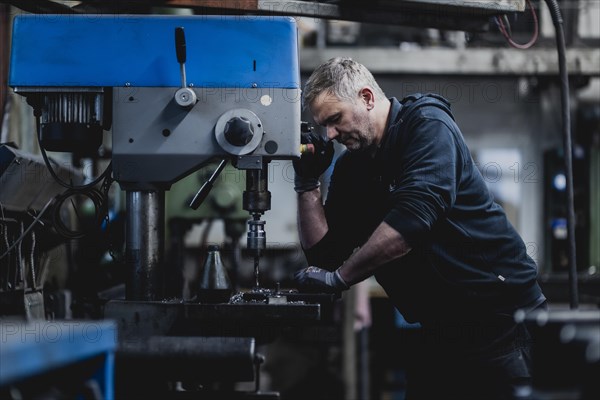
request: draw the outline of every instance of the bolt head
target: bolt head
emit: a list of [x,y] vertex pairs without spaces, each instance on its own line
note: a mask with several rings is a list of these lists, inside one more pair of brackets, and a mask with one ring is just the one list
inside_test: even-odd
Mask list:
[[175,94],[175,100],[178,105],[182,107],[192,107],[196,102],[197,97],[195,93],[192,89],[186,88],[180,88]]

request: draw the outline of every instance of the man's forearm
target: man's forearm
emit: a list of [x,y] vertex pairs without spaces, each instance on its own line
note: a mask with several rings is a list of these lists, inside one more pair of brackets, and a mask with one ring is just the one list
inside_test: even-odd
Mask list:
[[379,266],[398,258],[408,253],[411,249],[400,233],[383,221],[376,229],[364,245],[357,251],[343,264],[339,270],[342,279],[349,285],[357,283],[371,276]]
[[314,190],[298,194],[298,215],[297,219],[300,241],[303,247],[307,249],[313,246],[321,240],[328,231],[328,227],[322,202],[321,192],[319,188]]

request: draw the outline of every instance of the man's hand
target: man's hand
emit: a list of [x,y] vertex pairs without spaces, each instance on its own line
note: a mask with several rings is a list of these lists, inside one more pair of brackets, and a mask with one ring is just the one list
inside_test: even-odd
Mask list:
[[311,191],[319,187],[319,178],[331,164],[334,153],[333,143],[313,132],[307,134],[303,134],[301,142],[304,144],[312,144],[314,147],[314,153],[303,153],[300,159],[292,161],[295,172],[295,185],[294,189],[299,193]]
[[331,293],[346,290],[350,287],[340,276],[339,269],[333,272],[330,272],[314,266],[311,266],[298,271],[294,275],[294,279],[299,287],[297,288],[310,292],[322,292]]

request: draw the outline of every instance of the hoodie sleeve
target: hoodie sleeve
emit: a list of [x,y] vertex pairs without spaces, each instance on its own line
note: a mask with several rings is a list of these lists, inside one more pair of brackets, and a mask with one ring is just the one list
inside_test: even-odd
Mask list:
[[309,264],[332,270],[340,266],[352,253],[359,246],[366,240],[377,224],[381,221],[383,214],[376,218],[372,217],[372,210],[366,206],[372,203],[375,197],[371,186],[370,173],[363,157],[351,154],[347,150],[337,159],[327,194],[327,199],[324,206],[329,229],[326,235],[315,246],[303,250]]
[[461,150],[458,141],[463,138],[453,120],[443,111],[435,107],[424,107],[408,122],[407,131],[398,151],[403,153],[396,173],[391,194],[392,208],[383,220],[398,231],[412,247],[417,246],[426,236],[438,219],[442,218],[452,208],[455,201],[462,163]]

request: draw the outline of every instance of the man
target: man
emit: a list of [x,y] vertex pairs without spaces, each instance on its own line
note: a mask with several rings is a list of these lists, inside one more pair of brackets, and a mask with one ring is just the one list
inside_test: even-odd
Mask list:
[[[446,100],[436,95],[412,95],[401,101],[387,98],[369,71],[362,65],[348,58],[334,58],[317,67],[306,83],[303,98],[315,121],[326,129],[327,140],[312,135],[316,152],[295,162],[295,189],[298,193],[298,220],[300,239],[310,267],[296,272],[295,277],[299,289],[326,292],[341,291],[373,275],[384,289],[395,306],[408,322],[420,322],[422,333],[408,369],[408,399],[467,399],[524,398],[530,384],[529,357],[530,338],[525,326],[514,323],[513,314],[517,309],[530,309],[545,305],[545,298],[536,280],[537,269],[521,238],[508,221],[502,208],[495,203],[474,163]],[[324,207],[318,179],[333,160],[332,139],[342,143],[347,149],[336,161]]]

